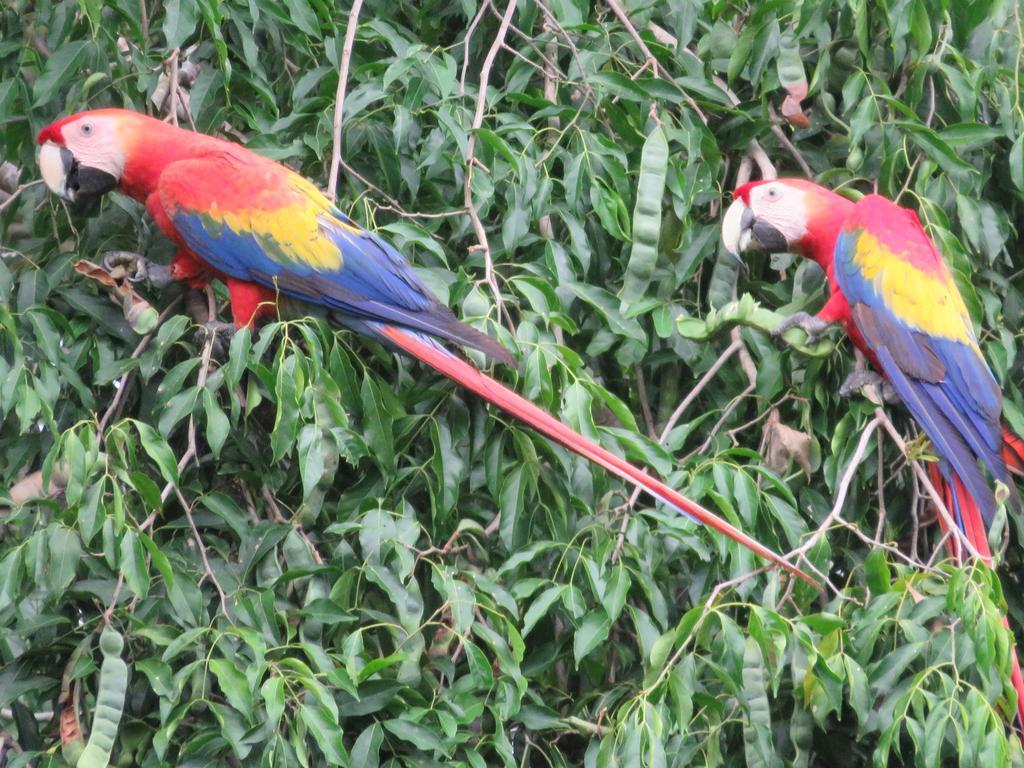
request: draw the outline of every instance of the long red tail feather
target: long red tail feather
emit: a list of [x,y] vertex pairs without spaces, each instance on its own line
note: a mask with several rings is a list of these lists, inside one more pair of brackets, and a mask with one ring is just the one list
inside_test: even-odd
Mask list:
[[663,483],[579,434],[543,410],[468,363],[396,327],[380,325],[377,329],[396,346],[529,425],[542,434],[620,477],[640,487],[702,523],[731,538],[763,558],[782,567],[811,584],[819,586],[814,579],[767,547],[695,502],[686,498]]
[[[988,543],[987,532],[978,507],[962,485],[954,476],[952,487],[942,475],[937,464],[932,463],[929,467],[930,478],[935,488],[939,491],[948,510],[953,514],[958,514],[966,537],[979,553],[982,559],[990,568],[993,564],[991,550]],[[1015,644],[1011,649],[1011,682],[1017,694],[1017,713],[1020,726],[1024,730],[1024,679]],[[962,564],[964,559],[961,547],[955,537],[947,537],[947,546],[951,556]],[[1024,449],[1024,442],[1004,428],[1004,453],[1007,435],[1013,437]],[[945,519],[940,514],[938,518],[943,532],[948,532]],[[1010,628],[1007,616],[1003,615],[1002,620],[1005,627]]]
[[1024,475],[1024,440],[1013,432],[1008,425],[1003,424],[1002,429],[1002,440],[1001,453],[1009,471],[1016,475]]

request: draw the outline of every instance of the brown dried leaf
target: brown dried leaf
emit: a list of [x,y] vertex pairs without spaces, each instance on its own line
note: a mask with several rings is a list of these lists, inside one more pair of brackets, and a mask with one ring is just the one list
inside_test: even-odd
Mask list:
[[796,461],[803,471],[806,477],[810,478],[812,471],[810,456],[811,446],[811,436],[790,427],[781,422],[781,418],[777,409],[773,409],[765,424],[762,437],[763,453],[766,463],[772,470],[781,475],[787,472],[792,461]]
[[42,473],[39,469],[26,475],[8,489],[7,494],[15,508],[21,506],[33,500],[53,497],[63,492],[68,480],[68,468],[65,462],[59,461],[54,464],[50,477],[48,486],[44,487]]
[[125,279],[123,268],[117,268],[112,274],[100,266],[83,259],[76,262],[72,267],[77,273],[96,281],[110,289],[111,299],[115,304],[120,304],[125,317],[135,332],[144,335],[152,331],[158,322],[159,314],[147,301],[136,293],[130,282]]
[[19,183],[19,178],[21,171],[19,167],[8,161],[0,162],[0,190],[12,195],[18,189]]
[[84,742],[83,736],[74,701],[73,691],[75,683],[71,683],[71,687],[72,695],[68,696],[68,701],[60,712],[59,727],[62,746],[66,746],[75,741]]

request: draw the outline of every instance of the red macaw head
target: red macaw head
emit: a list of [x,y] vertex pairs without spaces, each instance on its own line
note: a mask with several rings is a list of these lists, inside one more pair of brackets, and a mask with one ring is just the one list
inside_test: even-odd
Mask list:
[[852,202],[815,183],[803,179],[786,178],[751,182],[738,187],[734,194],[734,200],[726,212],[722,224],[722,241],[727,251],[737,256],[748,250],[759,249],[776,252],[789,251],[808,253],[823,233],[823,227],[844,216]]
[[124,172],[125,156],[122,144],[120,110],[98,110],[70,116],[49,125],[38,134],[37,141],[40,146],[39,164],[43,180],[54,193],[73,202],[92,197],[97,197],[116,188]]

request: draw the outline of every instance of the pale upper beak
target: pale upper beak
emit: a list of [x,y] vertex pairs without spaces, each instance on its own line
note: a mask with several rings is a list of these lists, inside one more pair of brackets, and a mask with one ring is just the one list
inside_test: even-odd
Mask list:
[[742,199],[737,199],[728,208],[723,218],[721,235],[723,244],[727,251],[737,257],[749,246],[751,238],[751,229],[754,219],[753,211],[746,205]]
[[70,151],[48,140],[41,148],[39,154],[39,165],[42,177],[48,188],[54,193],[66,199],[73,199],[68,193],[66,184],[67,178],[74,166],[74,157]]
[[722,220],[722,242],[727,251],[737,257],[750,248],[757,248],[774,252],[783,252],[789,250],[789,245],[784,235],[775,226],[764,220],[758,219],[751,208],[741,199],[737,199],[728,208]]
[[74,202],[96,198],[116,188],[119,182],[115,176],[106,171],[79,163],[69,150],[48,140],[39,150],[39,164],[42,177],[50,190],[65,199]]

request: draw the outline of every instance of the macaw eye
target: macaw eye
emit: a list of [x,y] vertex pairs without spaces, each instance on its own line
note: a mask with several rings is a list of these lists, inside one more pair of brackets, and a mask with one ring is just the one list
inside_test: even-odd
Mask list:
[[768,198],[773,199],[777,198],[778,194],[778,190],[772,187],[767,190],[767,194]]
[[81,132],[84,136],[88,136],[92,134],[93,130],[93,126],[90,122],[86,122],[81,125]]

